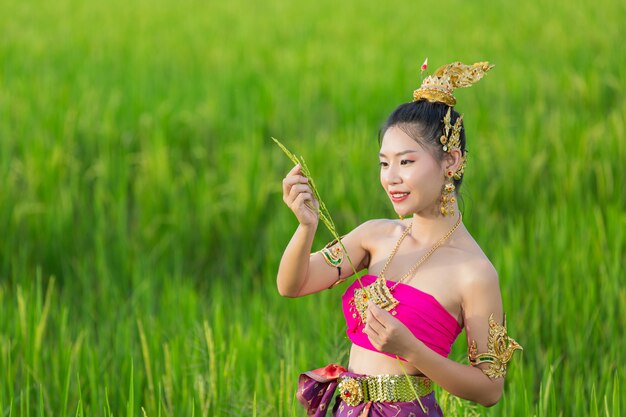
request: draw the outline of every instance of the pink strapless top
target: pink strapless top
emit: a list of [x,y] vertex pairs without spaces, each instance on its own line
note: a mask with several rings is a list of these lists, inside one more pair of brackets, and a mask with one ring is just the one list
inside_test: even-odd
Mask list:
[[[457,321],[433,296],[407,284],[399,283],[392,293],[399,303],[394,309],[396,313],[395,317],[403,323],[411,331],[413,335],[431,349],[445,357],[449,354],[453,343],[462,330]],[[346,290],[342,297],[342,305],[347,327],[347,336],[354,344],[367,349],[378,352],[363,331],[364,326],[352,300],[356,289],[360,288],[359,280],[355,280]],[[375,275],[364,275],[360,280],[365,287],[377,280]],[[387,280],[387,286],[391,288],[396,282]],[[385,352],[380,352],[391,357],[396,357]]]

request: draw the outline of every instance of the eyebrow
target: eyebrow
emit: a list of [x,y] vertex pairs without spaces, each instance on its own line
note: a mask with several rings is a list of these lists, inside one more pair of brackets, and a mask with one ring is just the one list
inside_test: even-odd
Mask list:
[[[418,150],[406,150],[395,154],[394,156],[398,156],[405,155],[405,154],[418,152]],[[381,153],[379,153],[379,156],[383,157],[387,157],[385,154]]]

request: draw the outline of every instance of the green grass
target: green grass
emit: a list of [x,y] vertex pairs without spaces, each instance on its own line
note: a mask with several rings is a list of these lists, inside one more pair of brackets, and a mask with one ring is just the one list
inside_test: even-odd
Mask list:
[[[348,351],[339,304],[340,290],[294,300],[280,298],[275,288],[275,274],[281,254],[297,223],[282,202],[280,181],[291,165],[269,137],[273,136],[305,158],[341,233],[367,219],[394,216],[377,182],[377,128],[398,103],[408,101],[419,80],[419,66],[427,55],[432,68],[453,60],[494,62],[497,66],[477,86],[458,92],[458,109],[465,114],[470,156],[463,187],[465,222],[499,271],[510,332],[525,348],[510,367],[504,397],[496,407],[487,410],[440,393],[449,416],[618,416],[624,413],[626,296],[622,266],[626,261],[626,199],[624,195],[626,50],[618,28],[626,19],[626,5],[614,0],[553,3],[549,9],[530,3],[448,1],[440,4],[408,2],[253,2],[145,1],[80,2],[73,0],[18,2],[0,1],[0,369],[0,416],[302,416],[294,395],[298,372],[346,360]],[[450,357],[465,361],[465,337],[461,335]],[[331,239],[320,227],[316,247]]]

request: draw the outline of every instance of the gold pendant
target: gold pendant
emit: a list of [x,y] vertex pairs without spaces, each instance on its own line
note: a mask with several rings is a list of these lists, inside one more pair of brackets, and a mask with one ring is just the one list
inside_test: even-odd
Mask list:
[[392,311],[399,303],[393,296],[386,284],[386,279],[379,276],[372,284],[363,288],[359,288],[355,290],[353,299],[351,303],[354,307],[359,315],[362,323],[366,323],[366,317],[367,303],[370,299],[377,305],[383,309],[390,312],[395,315]]

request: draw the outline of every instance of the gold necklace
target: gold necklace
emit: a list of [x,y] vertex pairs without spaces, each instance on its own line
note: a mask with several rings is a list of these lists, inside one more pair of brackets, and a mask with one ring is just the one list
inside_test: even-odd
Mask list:
[[411,267],[407,273],[403,276],[390,288],[387,286],[384,274],[391,261],[397,252],[401,243],[408,234],[412,227],[412,222],[403,233],[393,249],[377,278],[373,283],[366,287],[356,289],[350,304],[355,311],[352,318],[356,318],[357,312],[364,324],[366,321],[366,315],[367,303],[370,299],[380,307],[388,311],[395,315],[396,311],[392,311],[399,303],[391,293],[397,285],[403,282],[414,274],[419,267],[453,234],[459,226],[463,217],[459,214],[459,218],[455,224],[442,238],[437,241],[429,251],[425,254]]
[[[454,233],[461,223],[462,217],[460,214],[458,219],[454,226],[440,239],[434,244],[432,248],[417,261],[402,278],[395,283],[389,290],[394,290],[396,286],[412,276],[416,271],[439,247]],[[379,277],[386,281],[384,274],[391,261],[395,255],[403,239],[408,235],[407,231],[412,229],[412,222],[396,244],[383,268],[379,274]]]

